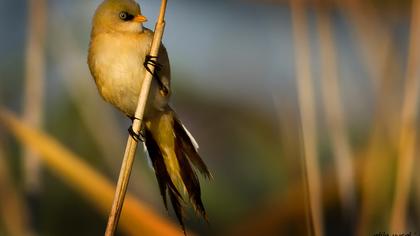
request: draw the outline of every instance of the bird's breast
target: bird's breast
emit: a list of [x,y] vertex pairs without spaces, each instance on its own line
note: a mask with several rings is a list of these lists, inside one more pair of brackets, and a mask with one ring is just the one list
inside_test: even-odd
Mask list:
[[89,52],[89,65],[101,96],[107,101],[113,104],[127,115],[132,116],[135,111],[139,93],[143,82],[145,71],[143,64],[145,57],[149,50],[150,46],[148,38],[141,38],[133,36],[116,35],[108,34],[103,34],[92,38],[91,46]]

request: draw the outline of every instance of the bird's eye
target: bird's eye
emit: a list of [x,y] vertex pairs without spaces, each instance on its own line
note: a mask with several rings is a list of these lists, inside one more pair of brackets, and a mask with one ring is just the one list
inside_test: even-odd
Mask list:
[[125,21],[128,20],[128,13],[126,12],[121,12],[119,15],[120,19]]

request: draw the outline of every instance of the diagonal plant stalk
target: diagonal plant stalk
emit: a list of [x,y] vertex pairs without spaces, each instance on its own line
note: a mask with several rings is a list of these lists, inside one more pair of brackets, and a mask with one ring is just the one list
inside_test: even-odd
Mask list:
[[407,201],[409,197],[414,160],[416,149],[416,145],[417,129],[416,124],[418,109],[418,105],[420,78],[420,73],[419,69],[420,63],[420,0],[414,0],[412,3],[412,16],[409,43],[408,59],[407,64],[404,97],[401,116],[398,152],[398,164],[396,184],[390,227],[392,232],[400,232],[406,230],[407,225],[406,220]]
[[[138,143],[131,135],[128,139],[123,161],[112,206],[109,216],[105,236],[113,236],[117,227],[129,181]],[[150,73],[145,70],[145,76],[140,93],[134,121],[132,127],[135,133],[139,133],[141,129],[146,104],[152,80],[152,75],[156,67],[152,66]],[[166,10],[167,0],[162,0],[159,17],[155,27],[153,41],[149,55],[153,57],[157,57],[161,45],[165,24],[164,19]]]
[[[38,153],[44,166],[64,182],[80,194],[98,210],[105,215],[108,213],[109,206],[112,202],[114,191],[113,185],[110,181],[93,169],[85,162],[83,158],[76,155],[66,148],[56,140],[39,130],[30,127],[17,118],[16,116],[0,107],[0,127],[12,134],[25,146]],[[122,232],[128,235],[158,235],[179,236],[184,234],[176,225],[157,214],[145,204],[137,200],[132,195],[128,194],[125,203],[124,210],[121,216],[121,228]],[[18,235],[28,235],[26,234],[15,234]]]
[[311,225],[313,228],[311,234],[318,236],[324,235],[323,224],[323,214],[321,184],[320,170],[318,160],[316,118],[315,100],[313,84],[311,73],[311,64],[309,42],[305,8],[303,0],[290,0],[292,15],[293,30],[295,46],[295,60],[297,87],[298,90],[301,128],[303,143],[304,172],[306,180],[306,186],[308,191]]

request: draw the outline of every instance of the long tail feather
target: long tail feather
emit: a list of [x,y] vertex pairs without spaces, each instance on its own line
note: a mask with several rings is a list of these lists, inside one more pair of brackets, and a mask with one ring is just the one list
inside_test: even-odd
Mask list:
[[[208,218],[201,197],[201,189],[199,179],[193,166],[205,176],[210,179],[212,177],[207,167],[197,152],[198,145],[191,135],[177,118],[175,112],[168,107],[166,111],[150,120],[146,123],[145,136],[145,142],[156,176],[165,206],[167,210],[167,199],[166,194],[168,192],[172,206],[180,224],[185,233],[183,213],[182,195],[180,193],[188,193],[189,199],[196,213],[200,215],[208,222]],[[185,191],[178,191],[180,189]]]
[[211,179],[212,179],[212,176],[207,167],[199,155],[192,140],[191,140],[190,136],[185,128],[180,121],[176,118],[174,118],[174,123],[173,125],[177,140],[179,141],[183,151],[188,158],[191,162],[206,178]]
[[185,226],[183,221],[184,217],[183,208],[180,200],[181,200],[179,196],[173,191],[169,191],[170,200],[174,210],[177,218],[180,224],[185,235],[186,235],[186,233]]
[[183,220],[182,206],[180,202],[183,198],[173,183],[167,171],[163,158],[162,153],[158,145],[152,135],[150,131],[146,129],[145,132],[145,140],[147,149],[154,168],[160,191],[166,209],[168,210],[166,194],[166,190],[169,189],[169,193],[171,202],[174,210],[179,222],[185,232]]
[[177,138],[175,147],[176,151],[176,155],[180,166],[181,174],[182,179],[186,188],[192,204],[195,210],[207,221],[207,217],[205,209],[201,199],[201,190],[199,181],[197,176],[195,172],[192,168],[186,156],[185,155],[181,141],[179,138]]

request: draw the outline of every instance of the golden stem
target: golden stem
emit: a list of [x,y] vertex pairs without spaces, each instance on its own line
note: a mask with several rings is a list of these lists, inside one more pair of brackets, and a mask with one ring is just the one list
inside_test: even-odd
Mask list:
[[296,76],[299,100],[299,105],[301,116],[301,129],[303,138],[304,158],[304,167],[306,183],[308,190],[310,212],[313,235],[318,236],[323,235],[323,214],[321,196],[321,185],[318,161],[316,119],[315,99],[311,71],[311,67],[308,32],[303,1],[301,0],[291,0],[292,19],[295,44],[295,52]]

